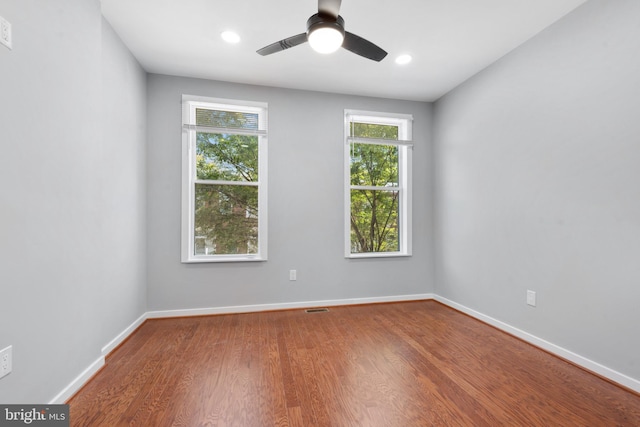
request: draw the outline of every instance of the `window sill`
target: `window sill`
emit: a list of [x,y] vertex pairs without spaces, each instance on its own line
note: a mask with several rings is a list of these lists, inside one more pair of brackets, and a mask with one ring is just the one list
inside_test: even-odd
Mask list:
[[257,262],[266,261],[267,259],[258,255],[217,255],[215,256],[195,256],[188,259],[183,259],[182,263],[188,264],[195,263],[209,263],[232,262]]
[[344,257],[350,259],[376,258],[382,258],[405,257],[410,257],[413,255],[409,253],[393,252],[380,252],[376,253],[365,253],[349,254]]

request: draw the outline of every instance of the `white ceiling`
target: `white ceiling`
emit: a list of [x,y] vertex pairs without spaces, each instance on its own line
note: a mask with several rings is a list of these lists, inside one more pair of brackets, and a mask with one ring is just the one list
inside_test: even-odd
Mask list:
[[[410,100],[433,101],[527,40],[584,2],[586,0],[395,0],[386,2],[367,0],[343,0],[340,14],[345,20],[347,30],[371,41],[390,53],[380,64],[358,56],[343,49],[331,55],[317,54],[306,44],[264,57],[257,54],[256,50],[268,44],[305,31],[307,19],[317,11],[317,0],[101,0],[103,14],[147,72],[271,86]],[[231,45],[221,40],[220,33],[229,29],[236,31],[243,38],[239,44]],[[414,59],[409,65],[399,66],[393,60],[402,53],[410,53]]]

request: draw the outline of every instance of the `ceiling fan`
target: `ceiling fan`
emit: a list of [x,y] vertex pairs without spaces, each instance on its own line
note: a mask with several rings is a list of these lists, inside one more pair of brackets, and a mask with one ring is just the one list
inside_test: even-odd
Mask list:
[[321,53],[331,53],[342,47],[360,56],[380,62],[388,53],[376,45],[344,29],[344,20],[339,14],[341,0],[318,0],[318,12],[310,17],[307,22],[307,32],[289,37],[259,49],[257,53],[264,56],[288,49],[308,41],[313,49]]

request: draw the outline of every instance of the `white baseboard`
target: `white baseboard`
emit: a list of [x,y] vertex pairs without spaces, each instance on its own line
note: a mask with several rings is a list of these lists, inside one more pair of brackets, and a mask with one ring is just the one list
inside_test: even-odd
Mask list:
[[107,355],[128,338],[147,318],[147,313],[146,312],[130,325],[111,341],[106,345],[102,349],[102,355],[105,356]]
[[519,338],[546,351],[571,362],[585,369],[601,376],[611,381],[634,391],[640,393],[640,381],[623,374],[591,360],[531,334],[460,304],[440,296],[436,295],[434,299],[439,302],[462,312],[481,321]]
[[197,316],[220,314],[242,313],[268,311],[327,306],[353,305],[379,303],[407,301],[434,299],[434,294],[416,294],[412,295],[408,295],[377,297],[330,300],[310,301],[286,303],[263,304],[238,306],[231,306],[208,308],[173,310],[164,310],[147,312],[147,318],[151,319],[156,318]]
[[105,362],[104,356],[101,356],[88,367],[85,370],[57,395],[48,404],[63,404],[75,394],[81,387],[85,385],[88,380],[104,366]]
[[101,356],[88,367],[63,390],[48,403],[51,404],[63,404],[85,385],[87,381],[101,369],[105,364],[105,357],[132,334],[146,319],[147,313],[144,313],[135,321],[102,348]]
[[599,375],[623,386],[640,393],[640,381],[625,375],[510,325],[440,296],[430,293],[408,295],[330,300],[236,306],[175,310],[163,310],[146,312],[102,348],[102,356],[94,362],[53,399],[50,404],[63,403],[71,397],[105,364],[105,356],[128,338],[145,320],[158,318],[200,316],[218,314],[246,313],[327,306],[338,306],[424,300],[435,300],[457,310],[508,333]]

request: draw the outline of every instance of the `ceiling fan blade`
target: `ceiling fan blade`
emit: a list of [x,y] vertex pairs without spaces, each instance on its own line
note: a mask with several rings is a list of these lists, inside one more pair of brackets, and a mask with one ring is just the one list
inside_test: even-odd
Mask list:
[[341,5],[341,0],[318,0],[318,12],[324,14],[332,16],[335,18],[338,18]]
[[352,33],[345,31],[345,38],[342,47],[358,55],[378,62],[385,58],[388,53],[376,45]]
[[307,33],[302,33],[279,41],[271,44],[258,50],[257,49],[257,53],[264,56],[288,49],[301,44],[307,42]]

